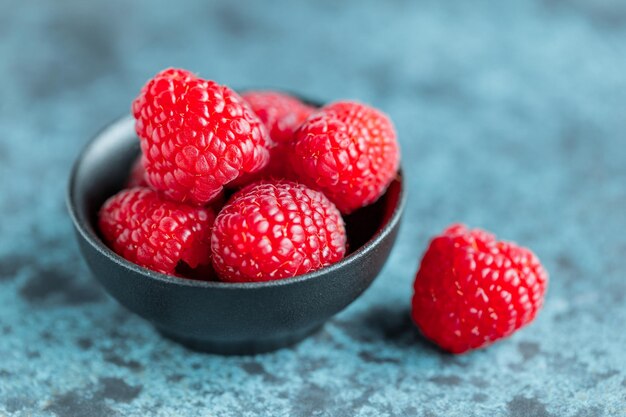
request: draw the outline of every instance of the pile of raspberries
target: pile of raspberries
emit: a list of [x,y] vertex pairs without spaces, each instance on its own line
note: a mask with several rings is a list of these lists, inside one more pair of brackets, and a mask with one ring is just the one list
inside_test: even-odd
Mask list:
[[100,231],[112,249],[131,262],[165,274],[230,282],[268,281],[292,277],[310,272],[339,261],[345,256],[347,239],[343,216],[378,200],[396,176],[399,165],[399,149],[394,128],[388,117],[374,108],[354,102],[343,101],[316,108],[284,93],[267,91],[249,92],[241,96],[231,89],[180,69],[166,69],[147,82],[131,106],[142,151],[131,171],[127,189],[110,198],[101,209],[99,220]]
[[[338,262],[347,254],[347,238],[343,217],[379,200],[398,173],[400,154],[395,129],[389,118],[377,109],[354,101],[337,101],[317,109],[283,92],[253,91],[242,94],[182,69],[165,69],[147,82],[131,105],[142,152],[130,172],[126,188],[107,200],[99,212],[99,230],[109,247],[129,261],[158,272],[189,279],[247,282],[276,280],[298,276]],[[414,282],[412,318],[424,335],[444,349],[457,354],[481,347],[507,336],[532,320],[542,305],[548,277],[533,252],[509,242],[501,242],[486,232],[454,224],[430,242]]]

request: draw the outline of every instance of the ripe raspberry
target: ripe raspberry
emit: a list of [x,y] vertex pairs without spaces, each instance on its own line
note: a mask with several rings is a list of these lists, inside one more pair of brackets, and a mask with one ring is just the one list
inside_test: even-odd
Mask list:
[[348,214],[359,208],[373,203],[382,195],[395,176],[399,165],[399,149],[394,128],[387,116],[375,109],[362,104],[351,102],[337,102],[324,107],[308,119],[295,134],[295,140],[291,143],[290,154],[291,164],[298,180],[311,187],[322,191],[344,214]]
[[258,115],[268,130],[271,137],[276,144],[282,144],[291,140],[296,130],[307,118],[315,109],[303,103],[296,98],[284,93],[269,91],[253,91],[242,94],[243,99],[248,102],[253,111]]
[[543,303],[548,280],[548,276],[536,256],[529,250],[513,243],[497,241],[495,236],[479,229],[469,230],[463,225],[452,225],[441,234],[433,239],[423,258],[414,283],[412,318],[423,334],[444,349],[454,353],[461,353],[488,345],[497,340],[508,336],[521,327],[532,321]]
[[115,252],[131,262],[158,272],[175,275],[177,266],[182,262],[193,268],[210,263],[210,238],[212,224],[215,216],[212,210],[178,203],[163,199],[155,190],[140,187],[124,190],[108,199],[102,207],[99,214],[99,228],[105,240]]
[[127,181],[126,188],[143,187],[150,187],[146,180],[143,156],[139,155],[133,164]]
[[239,95],[227,87],[200,78],[187,71],[178,69],[167,69],[158,74],[144,86],[139,95],[133,102],[132,111],[136,121],[136,130],[141,142],[148,182],[155,189],[162,192],[169,198],[176,201],[204,205],[216,197],[225,185],[243,175],[259,171],[268,163],[271,144],[268,133],[260,120]]
[[272,178],[279,179],[292,177],[289,167],[288,158],[288,144],[293,138],[294,134],[297,129],[315,109],[284,93],[269,91],[253,91],[242,94],[243,99],[249,103],[251,108],[261,119],[268,131],[275,145],[270,151],[270,160],[267,166],[258,173],[249,175],[234,181],[231,185],[245,185],[263,178]]
[[307,273],[336,262],[344,257],[346,249],[346,235],[343,220],[338,210],[322,193],[293,182],[283,181],[253,183],[235,194],[218,215],[214,225],[211,245],[214,268],[222,280],[236,282],[277,280]]

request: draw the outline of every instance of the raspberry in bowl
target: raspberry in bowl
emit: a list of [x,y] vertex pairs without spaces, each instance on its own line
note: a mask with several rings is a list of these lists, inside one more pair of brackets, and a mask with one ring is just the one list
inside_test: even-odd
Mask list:
[[[159,193],[146,188],[146,182],[161,187],[170,179],[154,151],[144,176],[147,181],[131,181],[134,188],[124,191],[129,183],[129,175],[145,145],[138,140],[135,122],[130,116],[111,123],[87,145],[76,162],[69,181],[68,204],[82,254],[94,275],[107,291],[125,307],[152,323],[162,334],[196,350],[226,354],[250,354],[270,351],[298,342],[321,327],[326,321],[351,303],[373,282],[387,259],[397,234],[405,202],[402,174],[400,170],[376,202],[347,215],[341,213],[322,192],[289,179],[282,181],[264,181],[243,187],[225,202],[212,199],[228,186],[226,179],[218,184],[194,174],[197,187],[191,192]],[[274,212],[271,204],[279,203],[291,222],[288,226],[272,224],[278,237],[281,230],[292,232],[291,241],[298,250],[287,251],[285,255],[290,264],[261,262],[253,268],[245,268],[228,258],[238,246],[228,219],[247,213],[246,203],[252,201],[267,204],[268,219]],[[154,258],[146,255],[164,234],[142,236],[138,230],[124,230],[109,226],[119,224],[142,224],[145,230],[180,233],[181,239],[166,252],[153,251],[168,261],[154,266]],[[262,150],[251,152],[242,169],[223,171],[223,177],[234,181],[263,168],[259,160],[267,157]],[[284,237],[264,239],[265,218],[244,231],[259,239],[259,248],[253,254],[260,256],[273,244],[280,248]],[[324,222],[300,228],[298,216],[309,212],[322,213]],[[207,262],[212,262],[216,270],[197,275],[189,275],[186,270],[197,265],[200,271]],[[206,230],[199,226],[198,218],[204,224],[210,223],[214,231],[211,241],[207,241]],[[134,238],[145,245],[144,249],[125,252]],[[135,215],[145,215],[150,219],[133,223],[122,220]],[[248,150],[263,140],[251,132]],[[178,229],[166,218],[179,218]],[[203,172],[208,172],[206,166],[195,164]],[[183,183],[188,180],[186,174],[179,177]],[[102,228],[103,218],[110,222]],[[313,107],[321,106],[306,102]]]

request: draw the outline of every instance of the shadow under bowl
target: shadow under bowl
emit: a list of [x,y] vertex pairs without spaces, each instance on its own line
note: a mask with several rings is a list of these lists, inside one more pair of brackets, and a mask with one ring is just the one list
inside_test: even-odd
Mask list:
[[135,136],[133,118],[123,118],[105,127],[86,147],[76,161],[69,180],[68,206],[82,254],[95,277],[113,297],[128,309],[152,323],[161,333],[195,350],[224,354],[252,354],[270,351],[298,342],[319,328],[327,320],[346,307],[367,289],[381,270],[396,238],[405,202],[405,195],[401,173],[392,183],[385,194],[374,204],[345,217],[351,251],[342,261],[311,273],[292,278],[267,282],[233,283],[192,280],[157,273],[127,261],[110,250],[101,239],[97,227],[97,213],[105,200],[123,188],[131,165],[139,153],[139,141]]

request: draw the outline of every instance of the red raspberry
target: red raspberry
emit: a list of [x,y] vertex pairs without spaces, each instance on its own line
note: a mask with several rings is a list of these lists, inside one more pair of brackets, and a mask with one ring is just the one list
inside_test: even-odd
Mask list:
[[242,94],[243,99],[247,101],[252,109],[260,118],[269,132],[271,138],[275,145],[270,151],[270,161],[266,168],[258,173],[237,180],[232,184],[239,185],[244,185],[263,178],[273,178],[278,179],[291,177],[288,160],[288,143],[292,140],[297,129],[315,109],[286,94],[272,91],[253,91]]
[[271,140],[261,121],[240,96],[229,88],[200,78],[187,71],[178,69],[168,69],[159,73],[145,85],[131,107],[136,121],[136,131],[141,141],[141,147],[144,154],[147,179],[151,186],[173,200],[201,205],[208,203],[220,193],[223,186],[245,174],[257,172],[268,163]]
[[359,208],[373,203],[382,195],[395,176],[399,165],[399,149],[394,128],[387,116],[372,107],[352,102],[338,102],[324,107],[308,119],[297,131],[290,150],[291,165],[298,179],[305,184],[315,189],[321,190],[344,214],[348,214]]
[[249,103],[251,108],[259,117],[267,128],[271,137],[276,144],[282,144],[291,140],[295,132],[300,126],[315,109],[303,103],[296,98],[283,93],[271,91],[252,91],[242,94],[242,97]]
[[177,266],[182,262],[193,268],[210,263],[210,238],[212,224],[215,216],[212,210],[178,203],[163,199],[156,191],[146,188],[132,188],[120,192],[106,201],[99,212],[99,228],[105,240],[115,252],[130,261],[158,272],[175,275]]
[[346,235],[343,220],[338,210],[322,193],[293,182],[279,181],[252,184],[235,194],[218,215],[214,225],[211,245],[214,267],[221,279],[225,281],[266,281],[297,276],[336,262],[344,257],[346,249]]
[[146,180],[143,157],[141,154],[135,161],[132,166],[126,186],[126,188],[143,187],[150,187]]
[[423,258],[414,283],[412,318],[423,334],[442,348],[453,353],[461,353],[488,345],[499,339],[506,337],[533,320],[543,303],[548,280],[548,276],[536,256],[529,250],[513,243],[497,241],[495,236],[479,229],[469,230],[463,225],[452,225],[441,234],[433,239]]

